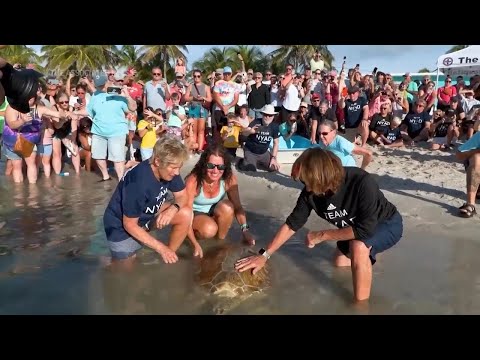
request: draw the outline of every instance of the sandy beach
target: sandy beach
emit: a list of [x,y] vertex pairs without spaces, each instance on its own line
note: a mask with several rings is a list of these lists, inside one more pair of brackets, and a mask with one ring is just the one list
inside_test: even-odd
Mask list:
[[[472,314],[480,312],[480,266],[476,258],[480,248],[477,232],[478,215],[468,220],[458,217],[456,210],[465,200],[465,173],[462,164],[458,163],[452,153],[414,148],[387,150],[374,148],[374,159],[367,169],[377,180],[388,199],[394,203],[404,217],[405,235],[395,247],[380,255],[375,266],[371,300],[368,309],[359,310],[351,306],[352,293],[350,269],[335,269],[330,262],[335,244],[322,244],[310,250],[303,244],[307,230],[331,227],[313,214],[305,226],[271,258],[274,274],[273,286],[264,294],[250,298],[233,310],[233,314]],[[103,211],[115,186],[114,182],[99,185],[95,174],[84,174],[80,177],[57,177],[49,180],[41,179],[36,186],[16,185],[4,176],[0,176],[0,243],[6,251],[0,260],[0,314],[208,314],[209,310],[203,302],[205,295],[196,288],[193,279],[196,264],[189,244],[183,245],[180,252],[181,261],[173,266],[162,264],[157,255],[147,251],[141,257],[141,266],[127,278],[113,278],[103,271],[102,259],[108,255],[102,224]],[[295,205],[301,186],[289,177],[291,165],[283,164],[279,173],[238,173],[241,198],[259,248],[268,243]],[[235,222],[228,239],[238,242],[240,233]],[[182,175],[186,175],[198,158],[194,157],[183,166]]]

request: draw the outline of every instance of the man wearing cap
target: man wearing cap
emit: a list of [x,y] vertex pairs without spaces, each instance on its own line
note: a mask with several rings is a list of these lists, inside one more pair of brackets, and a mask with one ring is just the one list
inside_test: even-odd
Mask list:
[[[338,102],[339,109],[344,109],[345,137],[346,138],[354,143],[358,134],[362,137],[361,146],[365,146],[368,139],[369,131],[369,125],[370,123],[368,119],[369,109],[367,100],[363,97],[359,97],[360,90],[358,86],[353,86],[348,88],[348,96],[346,97],[341,96]],[[338,92],[342,94],[343,87],[342,85]]]
[[[256,171],[259,164],[271,171],[277,171],[280,167],[276,159],[279,145],[279,128],[278,124],[273,122],[274,116],[279,112],[275,112],[273,105],[267,104],[262,110],[262,119],[255,119],[250,123],[248,128],[243,131],[242,135],[247,136],[244,147],[244,159],[239,162],[238,169],[244,171]],[[273,138],[273,147],[271,152],[268,150]]]
[[108,173],[107,164],[107,153],[108,155],[108,160],[113,162],[118,179],[121,180],[125,169],[125,159],[126,155],[125,146],[128,133],[127,116],[130,111],[135,111],[137,107],[135,100],[131,98],[126,86],[123,87],[120,95],[116,93],[107,93],[108,85],[107,87],[108,77],[102,72],[94,75],[93,79],[96,90],[89,103],[86,110],[79,111],[75,111],[74,114],[89,116],[92,120],[92,158],[95,159],[99,168],[102,173],[102,181],[106,181],[111,179]]
[[239,96],[239,87],[231,79],[232,75],[232,71],[231,67],[227,66],[223,68],[223,80],[220,80],[215,83],[212,94],[214,105],[214,117],[212,123],[212,130],[215,142],[217,143],[221,141],[220,130],[222,127],[227,125],[227,114],[231,112],[235,113],[235,106],[238,102]]

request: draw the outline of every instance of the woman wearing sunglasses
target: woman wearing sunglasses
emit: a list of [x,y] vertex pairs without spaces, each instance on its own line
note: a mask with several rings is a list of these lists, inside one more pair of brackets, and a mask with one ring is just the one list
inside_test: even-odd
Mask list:
[[353,155],[361,155],[363,158],[361,168],[365,169],[372,159],[372,152],[365,148],[355,144],[349,141],[345,138],[337,134],[336,124],[330,120],[323,120],[318,126],[318,136],[320,140],[318,144],[314,145],[314,147],[319,147],[332,152],[340,158],[343,166],[350,166],[357,167],[356,161]]
[[254,245],[255,241],[249,230],[245,213],[240,200],[237,178],[232,171],[230,157],[224,148],[219,144],[206,149],[195,166],[185,180],[189,206],[192,208],[194,216],[193,222],[188,235],[190,241],[194,244],[196,256],[202,256],[202,250],[196,238],[208,239],[216,237],[220,239],[225,239],[235,217],[239,223],[242,234],[243,240],[250,245]]

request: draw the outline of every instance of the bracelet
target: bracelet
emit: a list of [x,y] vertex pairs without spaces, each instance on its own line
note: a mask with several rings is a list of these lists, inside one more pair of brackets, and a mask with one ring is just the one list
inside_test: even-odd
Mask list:
[[243,232],[249,230],[250,228],[247,223],[240,225],[241,232],[242,230]]
[[180,206],[176,203],[173,203],[172,206],[174,206],[177,210],[178,212],[180,210]]

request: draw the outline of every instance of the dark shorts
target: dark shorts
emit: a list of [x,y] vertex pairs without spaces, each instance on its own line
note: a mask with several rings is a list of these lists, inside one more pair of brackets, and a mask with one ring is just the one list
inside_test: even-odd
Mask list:
[[[401,238],[403,234],[403,220],[398,210],[391,218],[378,224],[373,235],[368,239],[364,241],[365,245],[368,247],[372,247],[370,251],[370,258],[372,265],[376,263],[376,255],[394,246]],[[344,255],[349,256],[349,251],[350,240],[337,241],[337,247]]]
[[199,211],[193,211],[193,213],[194,217],[198,215],[206,215],[213,218],[215,209],[218,204],[218,202],[214,204],[210,207],[210,209],[208,213],[207,213]]

